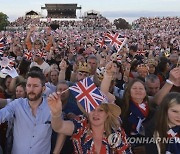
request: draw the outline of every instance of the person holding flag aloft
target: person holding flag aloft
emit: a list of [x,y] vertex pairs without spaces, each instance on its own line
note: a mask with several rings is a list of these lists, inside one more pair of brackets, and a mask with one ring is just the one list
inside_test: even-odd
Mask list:
[[[74,152],[77,153],[120,153],[118,154],[125,153],[132,153],[129,145],[127,142],[125,132],[121,129],[119,120],[119,116],[122,110],[116,105],[111,103],[104,102],[104,96],[99,93],[101,93],[98,89],[92,82],[90,78],[85,78],[69,89],[73,90],[77,94],[76,98],[78,101],[78,105],[80,109],[84,112],[84,115],[78,116],[70,121],[66,121],[61,118],[62,110],[61,93],[59,92],[53,93],[49,95],[48,100],[48,104],[50,108],[52,117],[51,122],[53,128],[56,132],[71,136],[72,136],[72,139],[74,147]],[[95,92],[96,90],[96,94],[92,94],[91,90],[93,87]],[[102,97],[102,101],[93,102],[96,100],[100,100]],[[84,92],[81,92],[83,88]]]

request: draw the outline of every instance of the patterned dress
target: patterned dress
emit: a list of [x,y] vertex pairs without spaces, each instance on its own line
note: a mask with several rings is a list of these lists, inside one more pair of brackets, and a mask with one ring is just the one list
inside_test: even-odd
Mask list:
[[[72,139],[74,147],[74,153],[77,154],[96,154],[95,147],[93,139],[92,130],[91,132],[90,126],[88,122],[88,120],[85,116],[79,115],[81,116],[78,116],[74,119],[73,120],[75,127],[72,137]],[[104,136],[102,140],[102,145],[100,150],[100,154],[132,154],[130,146],[127,141],[125,132],[120,128],[119,129],[116,133],[117,133],[121,136],[121,140],[118,145],[114,148],[111,147],[105,132],[104,131]]]

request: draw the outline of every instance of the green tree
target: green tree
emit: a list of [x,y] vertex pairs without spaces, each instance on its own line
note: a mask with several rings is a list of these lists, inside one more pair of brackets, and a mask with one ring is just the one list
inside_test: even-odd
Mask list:
[[0,31],[5,30],[5,27],[9,24],[8,17],[7,15],[1,12],[0,13]]
[[118,18],[120,19],[115,19],[114,21],[114,25],[115,25],[117,29],[131,29],[131,25],[124,19],[122,18]]

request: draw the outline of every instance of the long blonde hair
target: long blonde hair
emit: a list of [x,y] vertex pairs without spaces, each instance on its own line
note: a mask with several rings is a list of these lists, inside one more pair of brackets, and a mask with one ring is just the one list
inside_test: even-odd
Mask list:
[[120,121],[119,117],[114,116],[111,111],[108,105],[109,104],[103,103],[105,104],[101,104],[102,109],[104,110],[107,115],[108,115],[106,120],[104,124],[104,129],[106,133],[107,137],[108,136],[112,133],[112,130],[116,131],[120,126]]

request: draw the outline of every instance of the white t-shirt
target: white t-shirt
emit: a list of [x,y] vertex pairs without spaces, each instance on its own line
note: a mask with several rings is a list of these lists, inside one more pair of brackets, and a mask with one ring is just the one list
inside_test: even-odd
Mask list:
[[46,62],[45,61],[40,65],[35,62],[31,62],[30,67],[30,68],[34,66],[36,66],[43,70],[43,73],[46,74],[50,72],[50,65]]

